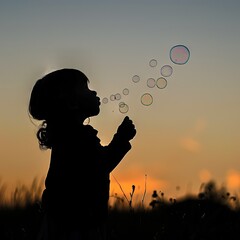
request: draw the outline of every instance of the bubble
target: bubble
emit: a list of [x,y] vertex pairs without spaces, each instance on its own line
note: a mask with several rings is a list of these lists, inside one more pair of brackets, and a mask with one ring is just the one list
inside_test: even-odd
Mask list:
[[121,96],[118,92],[116,95],[115,93],[115,98],[116,100],[120,100],[121,98]]
[[141,98],[141,103],[146,106],[148,106],[152,104],[153,102],[153,97],[150,95],[152,94],[146,93],[142,95]]
[[140,81],[140,77],[138,75],[134,75],[132,78],[132,80],[135,84],[136,83]]
[[173,72],[173,68],[169,65],[165,65],[161,68],[160,72],[161,70],[161,75],[165,77],[167,77],[171,76]]
[[120,103],[119,104],[119,111],[122,113],[127,113],[129,109],[129,107],[126,103],[122,102]]
[[102,103],[107,104],[108,102],[108,98],[104,97],[102,100]]
[[150,77],[147,81],[147,86],[151,88],[153,88],[156,84],[156,83],[155,79],[151,78]]
[[123,88],[123,93],[124,95],[128,95],[129,93],[129,89],[125,88],[124,90]]
[[113,93],[110,97],[110,100],[113,101],[115,100],[115,95]]
[[158,88],[163,89],[167,86],[167,80],[165,78],[161,77],[159,79],[158,77],[156,84]]
[[120,102],[119,105],[119,107],[124,107],[125,103],[124,102]]
[[153,59],[151,59],[149,63],[149,66],[152,67],[156,67],[157,65],[157,60]]
[[187,63],[190,57],[190,52],[188,48],[186,46],[182,45],[177,45],[173,47],[172,47],[170,51],[170,58],[172,62],[179,65],[183,65],[183,64]]

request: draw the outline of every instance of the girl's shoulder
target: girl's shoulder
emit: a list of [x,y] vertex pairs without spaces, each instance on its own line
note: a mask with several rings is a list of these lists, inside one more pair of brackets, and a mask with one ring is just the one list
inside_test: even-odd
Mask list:
[[76,142],[76,144],[77,144],[81,142],[84,144],[87,144],[95,142],[99,143],[100,141],[101,140],[97,137],[98,131],[95,129],[90,125],[82,125],[72,129],[72,132],[69,137],[73,139],[71,140]]

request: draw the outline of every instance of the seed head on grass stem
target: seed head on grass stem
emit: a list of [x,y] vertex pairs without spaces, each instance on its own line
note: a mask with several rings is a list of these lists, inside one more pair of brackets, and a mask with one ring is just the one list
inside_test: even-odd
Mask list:
[[121,185],[117,180],[113,174],[111,174],[113,177],[115,181],[116,181],[120,188],[124,196],[128,203],[130,208],[132,208],[132,200],[135,189],[135,185],[132,185],[132,192],[130,194],[130,200],[128,199]]
[[132,185],[132,192],[130,194],[130,198],[129,205],[131,209],[132,206],[132,201],[135,189],[135,185]]

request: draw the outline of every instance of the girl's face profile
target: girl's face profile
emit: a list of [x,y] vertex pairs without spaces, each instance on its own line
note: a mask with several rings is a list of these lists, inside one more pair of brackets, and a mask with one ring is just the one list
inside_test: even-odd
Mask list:
[[87,82],[86,85],[82,86],[77,86],[76,91],[77,96],[78,108],[80,112],[81,115],[82,113],[85,117],[89,117],[98,115],[100,111],[100,99],[97,95],[96,91],[89,89]]

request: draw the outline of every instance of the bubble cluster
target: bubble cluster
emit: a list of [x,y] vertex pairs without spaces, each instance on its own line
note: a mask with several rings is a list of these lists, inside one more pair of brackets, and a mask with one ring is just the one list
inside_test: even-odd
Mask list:
[[111,101],[120,100],[121,98],[121,94],[117,93],[116,94],[112,94],[110,95],[110,99]]
[[177,45],[173,47],[172,47],[170,51],[170,58],[173,63],[180,65],[186,64],[188,61],[190,57],[190,53],[189,49],[185,46],[183,45]]
[[[151,71],[152,76],[148,76],[143,82],[139,75],[133,75],[131,80],[134,83],[142,82],[138,85],[146,84],[144,85],[151,89],[147,92],[141,95],[140,100],[141,104],[145,106],[150,106],[153,102],[153,96],[149,92],[154,88],[163,89],[167,87],[168,83],[167,78],[173,75],[173,68],[171,65],[167,64],[162,65],[160,68],[157,68],[158,64],[158,60],[153,58],[148,61],[150,67],[157,69],[158,76],[154,76],[154,73]],[[189,60],[190,56],[190,51],[186,46],[182,45],[176,45],[171,48],[169,53],[171,62],[175,64],[180,65],[186,64]],[[119,112],[124,114],[129,111],[129,107],[124,98],[129,94],[129,88],[124,88],[121,93],[111,94],[109,98],[106,97],[102,99],[102,103],[107,104],[110,98],[111,101],[117,101],[122,100],[118,105]]]

